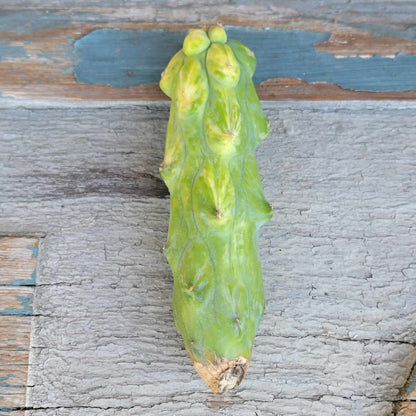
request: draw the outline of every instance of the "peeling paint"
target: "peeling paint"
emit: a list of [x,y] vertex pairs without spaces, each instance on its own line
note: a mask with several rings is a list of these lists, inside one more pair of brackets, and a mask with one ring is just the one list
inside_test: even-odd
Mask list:
[[[5,10],[0,13],[0,69],[3,75],[0,97],[61,99],[158,100],[165,99],[157,87],[161,73],[174,52],[179,49],[186,31],[190,28],[217,20],[225,24],[231,37],[241,40],[254,50],[259,61],[254,81],[257,85],[270,79],[289,79],[302,81],[310,85],[322,83],[358,93],[366,92],[369,100],[372,93],[393,93],[385,99],[415,99],[408,94],[416,92],[416,42],[412,28],[401,29],[395,25],[377,25],[365,20],[343,23],[339,20],[333,22],[296,13],[297,18],[281,19],[272,14],[273,7],[257,5],[253,8],[242,6],[237,15],[225,4],[220,15],[209,8],[195,19],[182,8],[177,8],[171,17],[168,10],[162,20],[157,20],[155,12],[136,9],[134,17],[118,10],[91,9],[83,11],[78,8],[64,11],[48,10]],[[308,99],[308,95],[298,91],[291,99]],[[272,96],[279,100],[277,90],[260,98],[268,100]],[[350,99],[363,99],[361,95]]]
[[[5,270],[0,270],[0,286],[32,286],[36,285],[36,279],[39,251],[39,242],[37,238],[29,237],[6,237],[2,239],[0,249],[3,254],[8,260],[5,264]],[[20,267],[13,267],[14,263]]]
[[388,36],[387,37],[373,36],[368,33],[349,33],[333,33],[328,41],[324,42],[320,42],[315,44],[317,51],[330,53],[337,58],[357,57],[366,58],[370,58],[377,55],[382,57],[394,59],[400,53],[409,55],[416,54],[416,41]]
[[35,268],[31,274],[30,277],[30,279],[22,279],[16,280],[8,284],[8,285],[13,286],[35,286],[36,284],[36,265]]
[[407,390],[406,395],[411,395],[412,393],[414,394],[416,390],[416,374],[414,374],[414,375],[409,386]]
[[[296,78],[310,83],[317,82],[325,82],[358,91],[399,91],[416,89],[416,55],[397,54],[394,59],[378,56],[373,56],[366,59],[359,57],[348,57],[340,61],[330,53],[317,51],[315,47],[316,42],[322,44],[328,41],[330,37],[329,33],[300,30],[268,29],[256,29],[236,26],[226,28],[230,38],[236,38],[251,48],[255,52],[258,64],[254,79],[256,84],[272,78]],[[97,29],[75,42],[75,51],[78,57],[78,64],[75,70],[75,76],[79,82],[85,83],[110,85],[116,87],[126,87],[141,84],[151,84],[158,83],[161,73],[172,55],[180,48],[184,34],[180,32],[168,32],[160,30],[139,30]]]
[[33,314],[33,306],[32,308],[33,301],[33,297],[32,295],[30,296],[17,296],[17,300],[21,305],[21,307],[17,308],[8,308],[0,310],[0,315],[4,315],[25,316],[29,316]]
[[[0,387],[19,388],[25,388],[26,386],[19,384],[13,384],[11,379],[15,378],[15,375],[13,374],[7,374],[6,377],[0,377]],[[1,396],[0,399],[1,400],[2,400]],[[4,381],[9,381],[7,382]]]

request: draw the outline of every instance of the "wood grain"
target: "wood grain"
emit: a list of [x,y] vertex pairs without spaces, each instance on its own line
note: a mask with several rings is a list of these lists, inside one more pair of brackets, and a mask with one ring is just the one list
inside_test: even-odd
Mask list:
[[[254,415],[271,416],[328,415],[392,416],[416,359],[416,298],[409,288],[414,286],[416,172],[415,155],[414,103],[356,102],[264,103],[265,110],[271,122],[272,133],[258,148],[259,167],[267,198],[274,205],[275,218],[263,228],[260,239],[267,308],[254,348],[252,364],[242,387],[227,397],[213,397],[193,370],[173,323],[171,304],[172,276],[161,251],[167,236],[169,205],[168,195],[141,194],[133,183],[144,180],[143,172],[156,178],[163,155],[165,129],[168,118],[168,103],[141,104],[77,103],[70,104],[30,103],[20,104],[10,101],[0,111],[0,130],[4,132],[0,145],[0,162],[4,168],[0,183],[1,206],[0,229],[4,234],[28,232],[44,235],[35,297],[28,416],[155,415]],[[95,173],[101,191],[91,186],[91,171]],[[119,190],[116,179],[120,177],[129,185]],[[69,183],[72,174],[76,185]]]
[[[27,351],[29,350],[30,330],[31,317],[13,316],[2,316],[0,320],[0,350],[10,350]],[[9,364],[3,362],[0,364]]]

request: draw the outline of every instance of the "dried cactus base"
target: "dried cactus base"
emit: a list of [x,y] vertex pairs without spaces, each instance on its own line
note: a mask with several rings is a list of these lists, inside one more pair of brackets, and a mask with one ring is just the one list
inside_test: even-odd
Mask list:
[[249,366],[249,360],[243,357],[238,357],[234,360],[229,360],[222,358],[217,358],[212,361],[206,362],[194,362],[194,367],[200,376],[211,389],[215,395],[217,393],[221,394],[228,392],[240,385],[244,378]]

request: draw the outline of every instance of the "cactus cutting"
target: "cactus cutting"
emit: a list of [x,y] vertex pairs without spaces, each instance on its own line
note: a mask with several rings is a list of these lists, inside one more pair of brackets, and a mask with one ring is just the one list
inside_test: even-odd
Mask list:
[[262,110],[252,79],[257,62],[252,51],[238,41],[229,39],[223,27],[215,25],[207,29],[191,29],[184,40],[182,49],[174,55],[161,77],[160,87],[171,100],[170,116],[167,128],[165,155],[159,171],[169,190],[171,207],[167,244],[164,251],[174,275],[173,306],[175,323],[183,338],[186,349],[196,370],[214,393],[223,393],[237,387],[243,379],[249,366],[254,338],[264,311],[264,296],[261,266],[258,251],[258,229],[272,217],[272,209],[264,196],[255,156],[256,145],[269,134],[268,121]]

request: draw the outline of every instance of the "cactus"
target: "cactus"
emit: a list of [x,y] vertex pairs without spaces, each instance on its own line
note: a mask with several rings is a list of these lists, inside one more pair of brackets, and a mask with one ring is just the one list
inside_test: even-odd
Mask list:
[[256,146],[269,132],[268,121],[263,112],[252,81],[256,65],[254,54],[247,47],[235,40],[227,40],[227,34],[221,25],[215,25],[208,29],[191,29],[184,40],[183,47],[171,60],[161,77],[160,86],[164,93],[171,98],[170,116],[167,129],[165,155],[159,171],[170,192],[171,210],[167,244],[164,251],[174,275],[173,305],[175,323],[183,338],[186,349],[197,371],[214,393],[223,393],[239,385],[244,377],[248,368],[254,338],[264,310],[264,292],[257,244],[259,227],[272,217],[272,209],[264,197],[255,157]]

